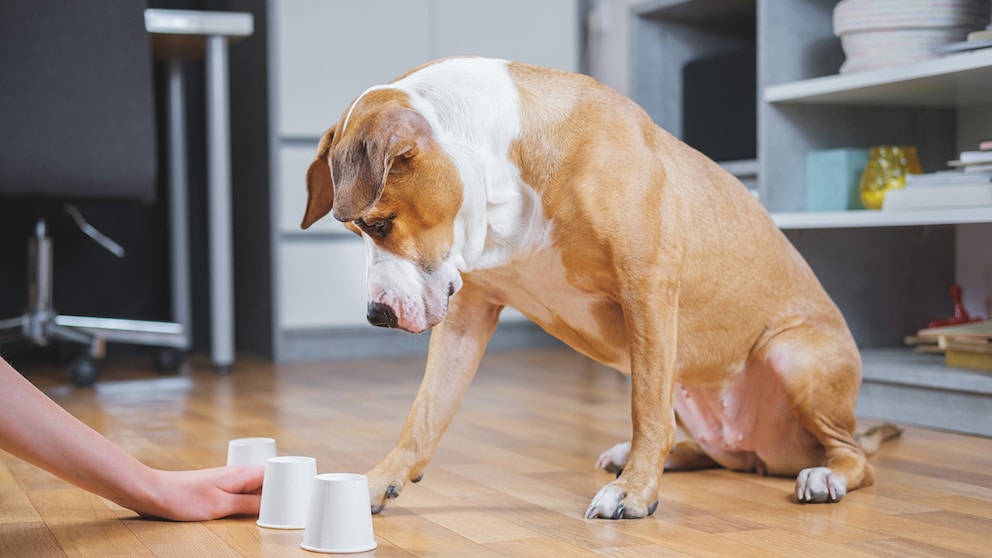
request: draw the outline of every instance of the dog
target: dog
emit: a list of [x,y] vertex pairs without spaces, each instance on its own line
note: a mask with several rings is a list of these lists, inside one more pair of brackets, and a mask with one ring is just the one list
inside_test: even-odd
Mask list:
[[[368,322],[419,334],[432,328],[424,378],[394,450],[368,473],[373,514],[411,482],[419,481],[473,377],[504,306],[512,307],[580,353],[630,376],[632,389],[632,440],[603,452],[597,465],[620,474],[593,497],[585,518],[642,518],[656,511],[662,471],[716,466],[762,474],[796,476],[795,495],[798,502],[837,502],[849,491],[873,484],[873,470],[856,436],[854,409],[862,372],[858,349],[841,313],[802,258],[747,189],[721,167],[656,125],[636,103],[587,76],[498,59],[459,57],[431,62],[361,94],[321,139],[306,178],[308,196],[302,229],[329,214],[363,238],[367,253]],[[869,435],[874,441],[894,435],[889,429]]]

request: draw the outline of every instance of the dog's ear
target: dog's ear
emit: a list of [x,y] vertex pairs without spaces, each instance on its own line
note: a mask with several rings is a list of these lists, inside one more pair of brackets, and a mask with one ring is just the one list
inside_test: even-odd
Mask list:
[[334,217],[342,221],[353,220],[362,214],[379,199],[385,186],[387,176],[398,158],[411,158],[417,155],[431,139],[431,127],[420,113],[412,109],[396,106],[382,110],[375,118],[369,120],[367,129],[358,134],[349,134],[353,139],[342,144],[332,156],[333,180],[337,188],[335,194]]
[[307,172],[306,179],[308,194],[306,209],[301,225],[301,229],[307,229],[315,222],[330,212],[333,206],[334,194],[334,186],[328,160],[329,151],[334,135],[335,128],[330,128],[322,137],[319,143],[316,155]]

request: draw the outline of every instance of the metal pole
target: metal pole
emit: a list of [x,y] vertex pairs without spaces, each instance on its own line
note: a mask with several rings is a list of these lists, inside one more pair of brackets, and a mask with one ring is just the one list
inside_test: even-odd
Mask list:
[[188,340],[192,340],[191,287],[188,202],[188,183],[186,154],[185,97],[183,67],[182,60],[172,58],[169,62],[168,110],[169,172],[169,201],[172,303],[172,317],[175,322],[181,324]]
[[226,372],[233,363],[234,356],[233,277],[231,198],[231,161],[230,154],[227,37],[219,35],[211,35],[206,38],[206,77],[208,168],[208,187],[211,289],[212,355],[214,363],[220,372]]

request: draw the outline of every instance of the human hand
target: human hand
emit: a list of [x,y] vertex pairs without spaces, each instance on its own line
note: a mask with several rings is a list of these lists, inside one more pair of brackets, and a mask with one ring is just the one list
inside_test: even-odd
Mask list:
[[214,519],[235,515],[258,515],[264,467],[218,467],[217,468],[183,471],[152,470],[151,485],[147,487],[147,493],[136,506],[125,505],[143,516],[182,521],[197,521]]

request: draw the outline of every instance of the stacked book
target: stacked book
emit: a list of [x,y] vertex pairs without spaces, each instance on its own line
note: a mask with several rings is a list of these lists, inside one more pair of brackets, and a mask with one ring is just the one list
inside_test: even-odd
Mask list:
[[992,23],[983,30],[978,30],[967,33],[966,40],[936,47],[935,52],[939,54],[948,54],[952,53],[984,49],[985,48],[992,48]]
[[915,346],[917,351],[921,352],[944,353],[947,366],[988,371],[992,371],[992,321],[981,321],[966,324],[924,329],[919,331],[917,335],[907,338],[907,343]]
[[957,160],[948,162],[949,170],[923,174],[907,174],[905,188],[886,191],[882,209],[886,211],[963,208],[976,207],[992,207],[992,140],[985,140],[980,143],[978,150],[962,152]]

